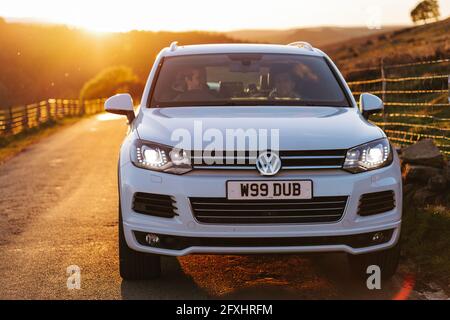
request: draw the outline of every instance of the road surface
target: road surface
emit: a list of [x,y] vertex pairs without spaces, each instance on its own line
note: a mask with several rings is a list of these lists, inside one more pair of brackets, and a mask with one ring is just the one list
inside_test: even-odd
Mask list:
[[[345,257],[339,254],[316,256],[218,256],[198,255],[179,258],[163,258],[163,277],[155,281],[130,282],[122,281],[118,273],[116,168],[119,146],[126,132],[125,120],[104,114],[79,121],[30,147],[0,166],[0,299],[220,299],[224,298],[285,299],[390,299],[401,293],[402,297],[423,298],[413,290],[410,294],[402,274],[382,286],[382,290],[368,290],[364,283],[351,280]],[[67,266],[77,265],[81,270],[81,288],[69,290],[67,286]]]

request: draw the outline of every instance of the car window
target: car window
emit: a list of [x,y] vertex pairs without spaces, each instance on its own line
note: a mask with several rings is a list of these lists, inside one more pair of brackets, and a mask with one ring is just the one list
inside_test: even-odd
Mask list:
[[186,106],[259,105],[338,106],[348,107],[349,103],[343,90],[327,62],[323,57],[302,55],[270,54],[213,54],[167,57],[160,67],[149,106],[157,107]]

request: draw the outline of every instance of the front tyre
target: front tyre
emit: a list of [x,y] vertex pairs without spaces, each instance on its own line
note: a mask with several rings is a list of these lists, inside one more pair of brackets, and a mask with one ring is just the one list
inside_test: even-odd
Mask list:
[[159,255],[139,252],[129,248],[126,242],[124,234],[122,217],[120,203],[119,206],[119,262],[120,276],[125,280],[147,280],[159,277],[161,273],[161,260]]
[[396,272],[399,263],[400,255],[400,240],[394,247],[384,250],[371,253],[356,255],[348,255],[349,264],[353,275],[359,279],[363,279],[368,278],[367,269],[370,265],[374,265],[379,266],[381,272],[381,276],[382,280],[389,280]]

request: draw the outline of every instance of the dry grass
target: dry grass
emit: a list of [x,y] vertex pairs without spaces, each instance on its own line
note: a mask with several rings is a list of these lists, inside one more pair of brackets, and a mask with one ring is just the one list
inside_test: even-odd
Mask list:
[[31,145],[36,143],[49,136],[61,129],[74,123],[80,119],[78,118],[66,118],[66,119],[50,122],[39,127],[31,129],[27,131],[14,136],[6,137],[0,137],[0,165],[6,161],[17,154],[24,150]]
[[439,22],[387,32],[382,34],[363,37],[334,45],[326,46],[324,49],[340,67],[351,68],[357,68],[369,66],[378,65],[381,58],[385,58],[386,64],[403,63],[423,59],[450,56],[450,17]]

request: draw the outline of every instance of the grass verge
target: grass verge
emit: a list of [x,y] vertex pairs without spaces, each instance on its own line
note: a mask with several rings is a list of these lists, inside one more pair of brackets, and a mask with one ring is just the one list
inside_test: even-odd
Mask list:
[[75,123],[80,120],[80,117],[74,117],[72,118],[67,118],[59,120],[53,120],[39,126],[20,133],[14,136],[0,137],[0,165],[29,146],[49,136],[62,128]]
[[408,207],[404,208],[403,222],[402,227],[402,255],[414,262],[416,274],[424,281],[436,281],[443,285],[446,290],[450,292],[450,208],[441,206],[429,206],[422,209]]

